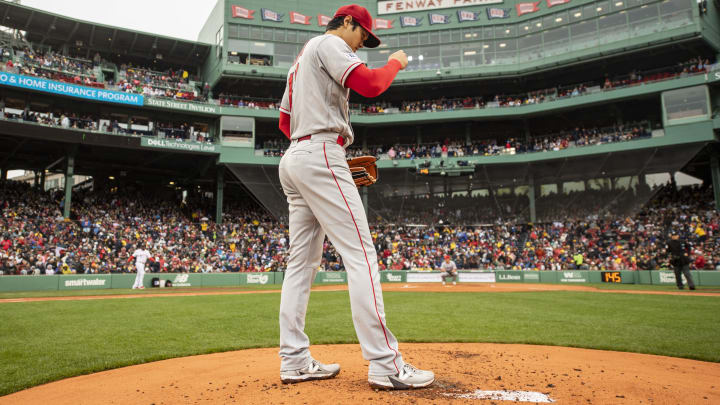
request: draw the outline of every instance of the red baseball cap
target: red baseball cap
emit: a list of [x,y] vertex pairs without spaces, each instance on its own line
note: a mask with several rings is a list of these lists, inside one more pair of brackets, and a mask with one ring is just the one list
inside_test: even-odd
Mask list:
[[335,13],[334,17],[345,16],[350,16],[369,33],[367,41],[364,41],[363,46],[367,48],[374,48],[380,45],[381,42],[377,36],[372,32],[373,20],[368,10],[363,7],[356,4],[352,4],[350,5],[342,6]]

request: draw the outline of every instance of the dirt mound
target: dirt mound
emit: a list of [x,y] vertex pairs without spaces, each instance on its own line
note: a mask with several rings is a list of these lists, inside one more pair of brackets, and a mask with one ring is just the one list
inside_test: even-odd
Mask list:
[[465,403],[469,404],[512,403],[501,398],[518,398],[516,391],[526,392],[525,404],[545,397],[562,404],[720,404],[720,364],[659,356],[557,347],[518,345],[437,343],[433,344],[400,344],[406,360],[416,365],[436,371],[437,381],[431,388],[411,391],[375,391],[367,385],[367,362],[362,359],[358,345],[315,346],[311,348],[314,357],[321,361],[341,363],[342,371],[336,379],[288,385],[280,384],[277,348],[247,350],[166,360],[67,379],[36,387],[0,398],[0,404],[293,404],[355,404],[364,403],[421,404]]

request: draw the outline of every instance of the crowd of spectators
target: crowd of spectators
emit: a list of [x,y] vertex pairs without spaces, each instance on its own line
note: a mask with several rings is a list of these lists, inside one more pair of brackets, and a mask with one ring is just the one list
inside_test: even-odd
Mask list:
[[209,84],[205,83],[202,89],[197,89],[190,85],[190,74],[185,70],[180,69],[176,70],[171,69],[161,72],[155,71],[151,69],[136,67],[131,64],[127,65],[124,64],[120,66],[121,78],[116,84],[120,91],[142,94],[145,96],[171,98],[176,100],[180,100],[204,102],[208,101],[209,93]]
[[574,269],[595,270],[646,270],[670,267],[664,245],[671,229],[679,232],[692,246],[690,256],[692,269],[720,270],[720,248],[718,241],[720,218],[712,205],[712,197],[708,190],[688,189],[677,191],[666,189],[635,216],[604,216],[591,215],[581,220],[551,222],[532,225],[519,225],[507,223],[472,227],[464,226],[418,227],[387,225],[374,228],[380,241],[378,251],[384,268],[397,270],[437,268],[444,254],[451,255],[460,268],[473,269],[556,270]]
[[[205,216],[212,204],[199,197],[151,196],[139,190],[125,189],[113,192],[77,191],[73,200],[72,220],[64,220],[61,214],[62,192],[42,192],[25,183],[6,181],[0,186],[0,270],[4,274],[52,274],[134,272],[130,254],[138,246],[146,245],[154,258],[149,267],[150,272],[229,272],[284,271],[288,249],[287,227],[255,206],[237,205],[227,211],[222,224],[216,224]],[[461,269],[504,269],[537,270],[585,269],[640,270],[670,268],[664,242],[671,231],[676,231],[691,244],[691,269],[720,269],[720,217],[713,207],[712,188],[666,186],[643,208],[633,214],[614,214],[604,210],[577,212],[573,217],[531,225],[504,219],[485,225],[459,225],[451,218],[443,224],[435,222],[415,223],[409,216],[396,223],[375,221],[371,228],[381,270],[425,270],[438,268],[443,256],[449,254]],[[342,260],[326,240],[321,265],[328,271],[342,269]]]
[[0,100],[0,118],[21,120],[27,122],[56,127],[128,135],[156,137],[181,141],[189,141],[210,143],[215,142],[208,132],[204,132],[190,125],[186,122],[181,123],[175,122],[153,122],[151,126],[149,122],[137,122],[131,118],[120,120],[110,117],[100,117],[87,114],[80,114],[72,112],[61,113],[32,111],[27,107],[23,110],[6,109],[4,103]]
[[255,271],[278,271],[283,268],[286,254],[287,236],[283,227],[274,223],[268,215],[255,208],[237,208],[229,212],[223,225],[218,225],[208,220],[201,209],[188,201],[183,202],[178,198],[151,197],[139,191],[124,190],[120,193],[76,192],[73,201],[72,220],[64,220],[61,214],[62,192],[41,192],[24,183],[6,181],[0,188],[2,215],[0,219],[0,270],[7,274],[51,274],[132,272],[135,268],[129,257],[137,246],[146,245],[153,255],[149,271],[164,272]]
[[[120,64],[118,80],[102,82],[97,80],[94,68],[103,61],[97,53],[92,61],[79,58],[74,58],[49,50],[41,52],[26,46],[13,49],[0,49],[6,70],[28,75],[96,87],[115,86],[121,91],[136,93],[154,97],[162,97],[180,100],[206,102],[211,101],[209,84],[205,83],[196,88],[189,82],[194,79],[188,71],[183,69],[170,69],[162,71],[125,64]],[[385,101],[369,104],[355,104],[350,107],[358,113],[375,114],[441,111],[475,108],[508,107],[535,104],[592,92],[675,78],[705,72],[712,68],[711,60],[700,56],[672,67],[646,72],[635,70],[626,75],[614,77],[606,76],[602,80],[573,85],[560,86],[511,95],[501,94],[490,96],[470,96],[455,99],[445,98],[405,101],[395,105]],[[222,93],[216,102],[222,105],[264,109],[277,109],[279,101]],[[21,56],[13,61],[13,54]]]
[[670,79],[709,71],[712,67],[710,60],[697,57],[673,67],[666,68],[655,71],[643,72],[636,70],[626,75],[615,77],[606,76],[601,80],[572,85],[561,86],[545,89],[535,90],[520,94],[499,94],[487,97],[478,96],[459,98],[448,98],[444,97],[414,101],[404,101],[398,105],[383,101],[370,104],[355,104],[350,107],[357,112],[367,114],[377,114],[448,111],[463,109],[472,109],[506,107],[512,107],[546,102],[571,97],[583,95],[589,92],[599,91]]
[[245,108],[262,109],[277,109],[279,106],[279,102],[263,99],[256,99],[249,96],[239,96],[220,93],[219,96],[219,105],[232,106]]
[[[433,143],[405,145],[401,144],[370,146],[366,149],[353,145],[347,150],[350,156],[374,155],[379,158],[392,160],[401,159],[438,158],[474,156],[489,156],[561,150],[569,148],[626,141],[651,137],[651,132],[642,124],[627,124],[605,128],[591,127],[593,128],[577,127],[557,133],[544,135],[534,135],[528,139],[515,136],[508,137],[503,141],[496,139],[489,139],[465,141],[452,140],[447,138],[442,141]],[[276,149],[267,148],[266,155],[275,156],[283,151]]]
[[[6,47],[0,47],[0,54],[2,58],[2,68],[8,72],[60,81],[94,87],[104,88],[104,84],[97,81],[92,62],[84,59],[71,57],[57,53],[51,50],[41,51],[34,50],[28,46],[20,48]],[[19,56],[14,59],[14,55]]]

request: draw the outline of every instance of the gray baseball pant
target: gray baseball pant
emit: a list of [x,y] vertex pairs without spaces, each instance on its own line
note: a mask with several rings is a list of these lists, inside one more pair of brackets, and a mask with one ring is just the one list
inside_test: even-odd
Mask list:
[[336,143],[338,134],[313,135],[311,140],[293,141],[281,160],[279,168],[280,180],[289,205],[289,221],[290,243],[288,264],[283,281],[279,316],[281,371],[302,369],[310,362],[309,339],[304,330],[306,312],[311,286],[320,262],[325,234],[341,256],[348,276],[348,284],[353,322],[364,358],[370,362],[369,375],[397,375],[404,364],[398,349],[398,341],[386,326],[382,293],[377,265],[377,258],[362,202],[347,165],[344,148]]

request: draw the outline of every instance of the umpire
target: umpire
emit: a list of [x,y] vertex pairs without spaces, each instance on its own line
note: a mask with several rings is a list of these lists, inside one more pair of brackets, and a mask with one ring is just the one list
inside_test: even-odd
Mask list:
[[682,290],[684,287],[682,279],[682,275],[685,275],[688,285],[690,290],[695,290],[695,286],[689,269],[690,260],[688,255],[689,249],[686,243],[679,240],[679,236],[677,232],[673,232],[670,241],[667,242],[667,250],[671,257],[670,262],[674,269],[675,276],[678,289]]

